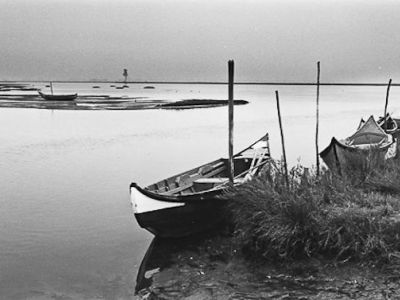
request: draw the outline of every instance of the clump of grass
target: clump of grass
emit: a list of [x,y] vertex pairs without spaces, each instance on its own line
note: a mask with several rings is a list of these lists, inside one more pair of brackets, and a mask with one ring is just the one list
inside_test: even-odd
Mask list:
[[379,168],[375,166],[362,172],[346,173],[340,176],[325,169],[317,179],[315,172],[309,172],[299,165],[290,171],[289,185],[287,185],[281,166],[270,166],[264,173],[247,184],[232,188],[223,196],[229,199],[229,208],[234,229],[234,241],[247,253],[270,260],[290,260],[298,258],[325,256],[339,260],[356,259],[389,259],[393,253],[400,251],[400,217],[400,188],[396,184],[400,179],[400,169],[399,162],[391,162],[384,167]]
[[398,159],[392,159],[394,160],[389,160],[384,164],[372,169],[368,176],[367,175],[363,184],[364,189],[369,190],[374,190],[382,193],[395,194],[400,194],[400,163]]

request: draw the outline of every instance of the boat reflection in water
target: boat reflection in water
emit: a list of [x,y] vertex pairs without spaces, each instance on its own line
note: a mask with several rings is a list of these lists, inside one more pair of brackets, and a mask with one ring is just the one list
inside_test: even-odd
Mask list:
[[215,230],[206,232],[185,238],[173,239],[154,237],[147,250],[140,265],[137,275],[135,291],[136,294],[145,298],[151,295],[158,294],[179,298],[192,286],[197,284],[201,277],[218,263],[226,262],[231,250],[231,243],[229,243],[229,236],[227,227],[221,226]]
[[161,238],[154,237],[149,246],[144,256],[139,268],[136,280],[135,294],[142,290],[147,288],[151,285],[152,281],[152,275],[160,271],[160,266],[166,262],[162,259],[158,260],[157,257],[161,259],[160,252],[157,252],[157,249],[162,247],[161,245],[163,242]]
[[162,270],[173,264],[173,260],[172,256],[178,251],[178,244],[181,245],[182,241],[180,240],[166,239],[154,237],[149,246],[144,256],[138,271],[136,282],[135,293],[143,296],[152,293],[147,289],[153,284],[153,275],[157,274]]

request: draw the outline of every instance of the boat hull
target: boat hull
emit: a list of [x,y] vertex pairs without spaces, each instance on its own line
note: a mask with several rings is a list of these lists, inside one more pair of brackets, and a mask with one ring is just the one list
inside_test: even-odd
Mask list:
[[156,194],[141,188],[134,183],[131,186],[131,201],[135,217],[139,225],[156,236],[166,238],[175,238],[182,237],[205,231],[214,228],[223,221],[222,210],[225,201],[217,197],[223,193],[223,188],[198,194],[188,195],[169,196]]
[[158,237],[167,238],[177,238],[191,235],[213,229],[223,222],[223,218],[221,217],[223,205],[223,201],[221,200],[217,202],[213,201],[204,201],[197,203],[185,203],[184,205],[170,208],[135,214],[136,219],[139,225],[153,234]]

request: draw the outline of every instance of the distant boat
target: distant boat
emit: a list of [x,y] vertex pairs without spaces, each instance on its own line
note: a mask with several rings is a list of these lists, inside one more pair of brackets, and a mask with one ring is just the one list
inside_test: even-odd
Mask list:
[[[181,237],[213,228],[222,220],[221,209],[225,202],[219,198],[229,183],[228,174],[228,160],[222,158],[160,181],[144,188],[135,183],[130,184],[131,201],[136,219],[141,227],[160,237]],[[244,150],[233,156],[235,174],[234,185],[240,185],[249,180],[252,176],[256,176],[265,164],[270,161],[268,133],[260,139]]]
[[71,101],[76,99],[78,95],[77,93],[73,94],[45,94],[40,91],[38,91],[39,95],[46,100],[59,101]]
[[385,132],[372,116],[365,122],[362,120],[356,132],[349,137],[343,140],[338,140],[333,136],[330,145],[319,154],[323,160],[330,169],[338,170],[340,172],[347,167],[356,164],[361,164],[366,163],[370,154],[376,156],[376,158],[382,161],[395,156],[396,154],[396,144],[393,136]]
[[143,87],[143,89],[155,89],[155,87],[153,86],[147,86]]

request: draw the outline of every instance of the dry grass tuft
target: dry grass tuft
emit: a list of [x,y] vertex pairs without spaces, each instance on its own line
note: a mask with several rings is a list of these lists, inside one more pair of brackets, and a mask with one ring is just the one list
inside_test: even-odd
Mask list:
[[224,196],[229,199],[229,208],[234,229],[235,242],[247,253],[270,260],[290,260],[298,258],[323,256],[339,260],[364,259],[387,260],[400,250],[400,179],[400,162],[392,160],[383,166],[371,164],[362,170],[348,170],[341,176],[325,169],[318,179],[314,172],[310,172],[299,165],[290,171],[289,186],[287,186],[280,163],[269,167],[261,176],[242,186],[230,189]]

